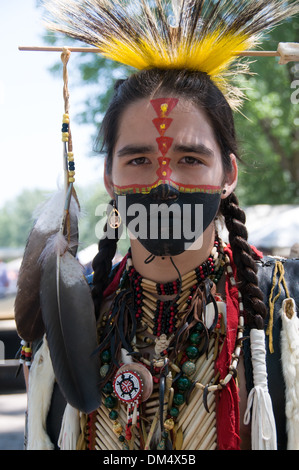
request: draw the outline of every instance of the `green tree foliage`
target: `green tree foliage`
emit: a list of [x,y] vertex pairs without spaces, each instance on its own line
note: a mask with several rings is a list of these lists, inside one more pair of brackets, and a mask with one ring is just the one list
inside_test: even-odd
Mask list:
[[[278,65],[278,59],[268,58],[258,58],[251,66],[251,70],[255,74],[241,81],[241,86],[247,88],[246,95],[249,99],[245,101],[242,111],[244,116],[240,114],[236,116],[236,123],[240,144],[241,156],[245,164],[240,166],[239,189],[239,196],[242,203],[247,205],[258,204],[283,204],[288,203],[295,204],[299,202],[299,103],[291,100],[295,89],[291,87],[299,77],[299,63],[290,63],[286,65]],[[298,19],[293,19],[273,30],[261,45],[262,49],[269,50],[276,50],[279,42],[299,42],[299,26]]]
[[34,214],[40,204],[44,201],[47,196],[46,192],[39,190],[25,190],[14,199],[6,204],[0,211],[0,247],[21,247],[25,246],[29,234],[34,222]]

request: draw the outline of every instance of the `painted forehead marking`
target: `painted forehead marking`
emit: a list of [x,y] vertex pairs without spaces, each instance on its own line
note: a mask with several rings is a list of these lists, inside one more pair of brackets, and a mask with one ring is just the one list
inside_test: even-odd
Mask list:
[[170,178],[172,171],[169,167],[170,158],[165,157],[173,142],[173,138],[165,135],[171,124],[173,119],[168,116],[178,103],[178,99],[174,98],[159,98],[150,101],[158,117],[152,120],[160,136],[156,140],[158,145],[158,149],[162,156],[158,157],[159,167],[156,173],[161,180],[165,180]]

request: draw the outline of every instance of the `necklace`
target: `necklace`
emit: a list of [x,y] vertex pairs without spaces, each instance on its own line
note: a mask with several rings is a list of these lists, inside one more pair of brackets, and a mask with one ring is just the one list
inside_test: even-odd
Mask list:
[[[137,361],[126,365],[124,376],[116,372],[115,378],[121,378],[121,382],[114,380],[119,389],[113,387],[113,382],[107,382],[103,389],[105,398],[104,405],[103,418],[113,421],[113,433],[119,440],[123,449],[130,449],[134,444],[131,432],[131,425],[135,423],[141,436],[144,430],[144,418],[140,419],[140,412],[143,408],[142,396],[146,374],[142,374],[139,364],[143,364],[152,375],[153,382],[158,389],[157,395],[161,395],[161,390],[164,386],[162,396],[162,408],[161,403],[152,419],[152,423],[148,432],[146,441],[139,442],[140,448],[148,449],[155,428],[159,420],[162,422],[161,431],[161,442],[157,445],[159,449],[167,448],[167,442],[169,438],[173,439],[173,429],[186,426],[186,424],[195,413],[189,411],[191,404],[198,408],[200,400],[195,398],[201,389],[205,409],[208,411],[209,402],[208,396],[214,396],[214,392],[218,391],[227,386],[228,382],[235,376],[240,354],[242,341],[244,324],[242,299],[239,292],[239,324],[236,336],[235,348],[226,377],[222,380],[217,379],[213,372],[213,362],[218,355],[214,354],[209,378],[201,375],[201,360],[206,357],[202,349],[202,342],[206,328],[202,321],[196,323],[190,331],[187,341],[184,345],[182,353],[175,359],[175,365],[168,360],[167,341],[165,343],[165,348],[159,351],[160,360],[148,361],[140,355]],[[123,427],[120,421],[121,409],[118,404],[122,393],[129,393],[131,386],[138,399],[133,405],[128,400],[128,410],[126,432],[123,432]],[[218,343],[217,350],[221,345],[219,339],[223,332],[224,319],[218,314],[218,320],[213,331],[209,335],[210,341],[210,347],[216,351],[215,344]],[[226,271],[231,285],[236,285],[229,259],[225,254],[224,259]],[[101,356],[101,364],[111,362],[111,355],[106,349]],[[196,434],[189,432],[188,439],[193,435],[196,441]],[[162,334],[159,339],[166,338],[166,334]],[[192,393],[192,402],[188,405]],[[136,387],[140,386],[140,390],[136,391]]]
[[[162,283],[156,283],[143,277],[137,272],[132,263],[132,259],[129,252],[126,271],[129,279],[134,296],[135,313],[137,321],[144,320],[151,334],[155,336],[159,337],[163,334],[170,335],[176,332],[176,324],[180,314],[188,309],[198,285],[209,277],[216,285],[223,274],[224,266],[224,258],[222,244],[217,237],[210,255],[205,262],[190,272],[172,282]],[[170,300],[162,300],[157,298],[157,296],[175,296],[175,298]]]

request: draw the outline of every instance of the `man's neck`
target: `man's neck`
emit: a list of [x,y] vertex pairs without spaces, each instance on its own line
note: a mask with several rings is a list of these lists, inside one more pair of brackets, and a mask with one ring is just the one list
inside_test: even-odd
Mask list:
[[[132,263],[141,276],[156,282],[163,283],[174,281],[178,278],[178,273],[173,264],[169,256],[161,257],[155,257],[149,263],[145,263],[145,261],[151,254],[136,240],[131,240]],[[182,254],[171,257],[181,276],[191,271],[207,260],[212,250],[215,238],[215,230],[213,222],[203,234],[201,247],[195,250],[191,249],[184,251]]]

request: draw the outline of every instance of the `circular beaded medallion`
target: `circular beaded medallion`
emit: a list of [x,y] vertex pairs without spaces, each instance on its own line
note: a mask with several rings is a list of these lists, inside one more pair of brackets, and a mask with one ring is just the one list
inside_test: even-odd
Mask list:
[[[114,391],[116,396],[121,400],[129,404],[129,401],[123,399],[115,389],[120,386],[122,378],[122,374],[126,373],[127,374],[138,377],[141,383],[141,389],[140,398],[138,394],[138,397],[142,402],[147,400],[150,397],[153,390],[153,379],[151,374],[147,368],[142,365],[138,363],[128,363],[130,364],[125,364],[119,368],[116,374],[113,384]],[[119,378],[118,385],[116,385],[116,379]],[[124,388],[128,387],[128,383],[124,384]],[[123,397],[128,397],[128,394],[124,394]],[[131,391],[132,395],[133,397],[133,393]]]
[[130,403],[136,401],[141,397],[142,389],[142,381],[140,376],[137,372],[130,370],[122,370],[124,371],[119,371],[114,380],[113,385],[114,391],[116,396],[122,401],[126,403]]

